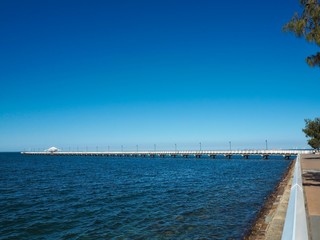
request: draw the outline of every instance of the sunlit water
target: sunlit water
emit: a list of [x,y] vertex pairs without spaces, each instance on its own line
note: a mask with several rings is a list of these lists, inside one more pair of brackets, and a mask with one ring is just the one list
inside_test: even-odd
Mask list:
[[18,154],[7,154],[1,153],[0,161],[0,239],[94,239],[98,238],[113,239],[239,239],[251,225],[262,206],[266,197],[271,193],[290,162],[278,159],[269,160],[253,159],[246,160],[238,159],[222,159],[136,158],[123,158],[62,156],[25,156]]

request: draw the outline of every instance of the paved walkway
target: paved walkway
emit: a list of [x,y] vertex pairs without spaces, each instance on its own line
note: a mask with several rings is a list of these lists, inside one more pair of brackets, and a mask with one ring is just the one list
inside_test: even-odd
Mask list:
[[306,204],[309,223],[309,230],[312,240],[320,240],[320,155],[308,154],[302,154],[301,157],[301,164],[303,179],[303,184]]

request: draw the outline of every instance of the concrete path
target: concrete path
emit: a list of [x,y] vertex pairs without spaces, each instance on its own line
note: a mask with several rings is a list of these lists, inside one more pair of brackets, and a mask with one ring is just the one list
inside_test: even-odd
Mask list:
[[308,217],[309,225],[309,229],[310,235],[312,240],[320,240],[320,155],[308,154],[302,154],[301,157],[301,164],[303,179],[303,184]]

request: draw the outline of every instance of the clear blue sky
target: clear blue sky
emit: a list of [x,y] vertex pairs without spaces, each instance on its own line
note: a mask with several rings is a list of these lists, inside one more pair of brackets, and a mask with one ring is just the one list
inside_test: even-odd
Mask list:
[[305,118],[319,117],[320,101],[320,88],[319,69],[308,67],[303,59],[319,50],[314,46],[281,31],[282,25],[290,19],[294,12],[299,10],[298,0],[278,0],[182,1],[138,1],[17,1],[0,1],[0,75],[1,83],[0,106],[0,151],[28,150],[55,146],[63,148],[84,149],[87,145],[92,151],[97,146],[104,151],[109,144],[111,150],[119,150],[122,144],[125,150],[134,150],[139,143],[139,149],[153,149],[153,144],[157,144],[157,149],[173,149],[176,142],[179,149],[198,148],[199,142],[207,149],[226,149],[230,140],[233,148],[264,148],[266,138],[270,148],[303,148],[307,146],[305,137],[301,130]]

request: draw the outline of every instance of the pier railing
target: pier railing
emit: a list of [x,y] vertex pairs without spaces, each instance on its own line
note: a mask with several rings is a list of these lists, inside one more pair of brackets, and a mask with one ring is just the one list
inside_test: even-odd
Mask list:
[[298,155],[296,160],[292,185],[290,195],[289,202],[286,215],[284,227],[282,235],[282,240],[292,240],[299,239],[308,240],[308,233],[306,213],[304,197],[302,182],[301,168],[300,161],[300,155]]
[[209,155],[267,155],[265,156],[273,155],[288,155],[295,156],[293,155],[312,153],[308,150],[234,150],[230,151],[226,150],[204,150],[200,151],[194,150],[184,150],[180,151],[176,150],[177,151],[125,151],[101,152],[75,151],[77,152],[71,151],[64,151],[66,152],[60,151],[52,152],[48,151],[32,152],[22,152],[22,154],[28,154],[41,155],[45,154],[68,155],[108,155],[112,156],[119,155]]

